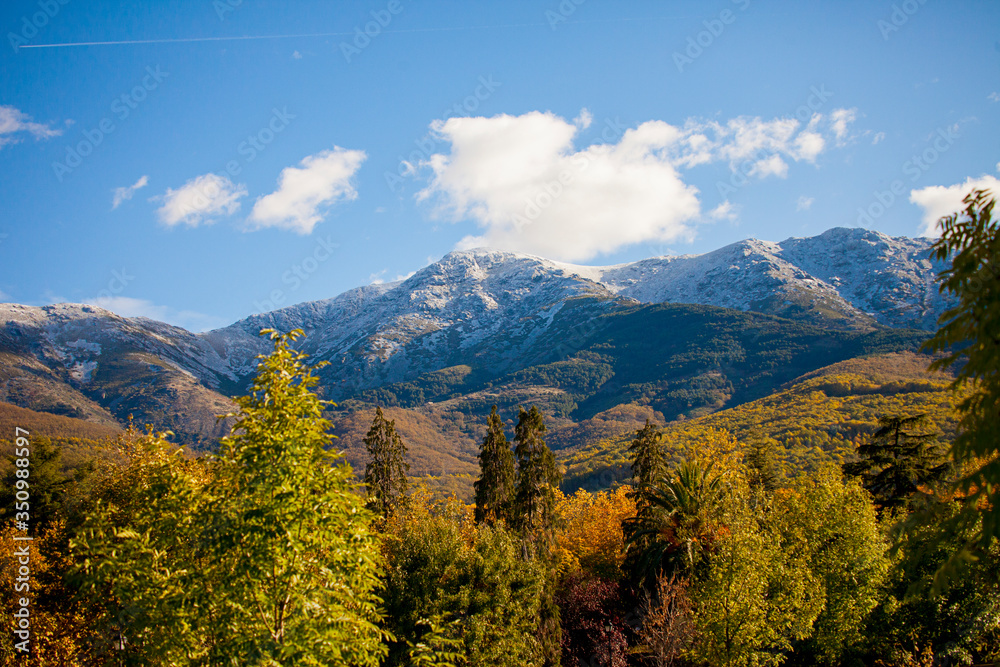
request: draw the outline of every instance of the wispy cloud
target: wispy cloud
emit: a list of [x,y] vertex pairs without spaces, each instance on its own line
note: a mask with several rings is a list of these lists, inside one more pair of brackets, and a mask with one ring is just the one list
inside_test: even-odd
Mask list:
[[987,99],[995,103],[1000,102],[1000,93],[996,92],[993,92],[988,95]]
[[798,198],[796,204],[796,211],[804,211],[810,209],[815,200],[813,197],[808,197],[803,195]]
[[299,167],[287,167],[280,173],[278,188],[275,192],[257,199],[248,219],[249,229],[273,227],[291,230],[301,234],[311,233],[316,224],[324,218],[320,209],[341,201],[355,199],[358,194],[351,181],[366,157],[366,152],[336,147],[307,157],[302,160]]
[[144,187],[148,184],[148,175],[142,175],[132,186],[120,187],[116,188],[113,192],[112,210],[117,209],[120,204],[131,199],[136,191]]
[[32,121],[30,117],[13,106],[0,105],[0,149],[9,144],[17,143],[22,135],[27,134],[32,136],[36,139],[48,139],[62,134],[62,130],[53,128],[48,125]]
[[105,296],[85,300],[84,303],[103,308],[123,317],[143,317],[175,325],[194,332],[201,332],[222,326],[226,323],[218,318],[190,310],[179,310],[166,306],[155,304],[149,300],[122,296]]
[[227,177],[209,173],[192,179],[176,190],[168,188],[165,194],[153,198],[154,201],[163,201],[162,205],[157,212],[161,222],[171,227],[181,224],[192,227],[202,224],[211,224],[217,216],[234,214],[240,207],[239,200],[247,194],[246,188],[243,184],[235,185]]

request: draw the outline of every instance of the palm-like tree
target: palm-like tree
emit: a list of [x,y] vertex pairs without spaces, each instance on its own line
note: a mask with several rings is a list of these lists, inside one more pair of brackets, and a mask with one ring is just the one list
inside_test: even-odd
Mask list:
[[625,527],[628,547],[635,571],[641,580],[654,583],[660,573],[692,570],[705,552],[711,550],[719,532],[716,520],[724,490],[722,474],[714,473],[712,463],[702,467],[698,462],[685,460],[678,465],[669,477],[662,477],[647,490],[645,508],[633,519],[626,520]]

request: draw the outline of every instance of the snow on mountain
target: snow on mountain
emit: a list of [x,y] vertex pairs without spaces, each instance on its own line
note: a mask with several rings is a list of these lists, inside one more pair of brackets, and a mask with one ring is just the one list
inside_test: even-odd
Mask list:
[[812,238],[794,238],[778,243],[748,239],[706,254],[651,258],[617,266],[577,266],[523,254],[485,249],[452,252],[403,281],[356,288],[330,299],[305,303],[247,318],[222,329],[196,335],[174,326],[143,318],[123,318],[97,307],[65,304],[38,308],[0,303],[2,348],[25,346],[46,365],[63,368],[78,385],[89,382],[98,360],[111,348],[144,350],[211,388],[241,388],[256,366],[256,357],[271,347],[258,333],[262,328],[303,329],[308,335],[300,346],[314,358],[332,362],[321,372],[333,398],[472,359],[499,371],[528,355],[541,356],[568,328],[630,303],[691,303],[757,311],[829,326],[864,328],[874,324],[931,329],[948,304],[938,292],[927,239],[892,238],[871,230],[837,228]]

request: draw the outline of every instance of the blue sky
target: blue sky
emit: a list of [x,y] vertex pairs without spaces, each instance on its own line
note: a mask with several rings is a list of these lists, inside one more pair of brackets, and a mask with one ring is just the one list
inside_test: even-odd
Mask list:
[[891,235],[920,235],[974,184],[995,185],[1000,165],[1000,2],[764,2],[757,0],[694,2],[575,0],[485,2],[412,0],[361,2],[268,2],[249,0],[115,3],[83,0],[16,0],[0,7],[0,300],[36,305],[65,301],[97,303],[125,315],[145,314],[196,330],[222,326],[260,310],[334,296],[352,287],[407,275],[456,248],[490,245],[583,264],[611,264],[656,255],[706,252],[746,237],[774,240],[819,234],[832,227],[863,225]]

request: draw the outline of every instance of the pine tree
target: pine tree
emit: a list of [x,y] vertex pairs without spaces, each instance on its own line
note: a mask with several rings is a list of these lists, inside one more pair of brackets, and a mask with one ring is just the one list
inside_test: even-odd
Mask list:
[[377,407],[371,427],[364,439],[369,456],[364,478],[368,496],[367,507],[385,520],[405,501],[408,488],[406,473],[410,468],[405,459],[408,450],[395,430],[394,420],[386,420],[381,407]]
[[657,425],[653,424],[647,419],[644,427],[636,432],[636,436],[629,447],[632,457],[631,468],[635,484],[633,495],[637,500],[638,510],[640,514],[648,504],[646,500],[650,489],[654,483],[668,472],[668,464],[662,433]]
[[895,508],[907,505],[912,495],[923,485],[929,485],[944,478],[950,467],[942,462],[943,454],[933,433],[918,433],[910,430],[926,424],[926,415],[917,415],[911,417],[883,416],[879,418],[880,428],[872,435],[867,443],[858,447],[859,461],[844,464],[843,469],[847,476],[860,478],[863,486],[871,492],[877,504],[883,508]]
[[480,473],[479,479],[474,483],[475,493],[475,523],[490,522],[501,519],[510,524],[510,512],[514,494],[515,470],[513,454],[504,433],[503,423],[497,412],[497,406],[494,405],[488,418],[488,428],[479,453]]
[[554,456],[544,442],[543,435],[546,430],[541,413],[533,405],[529,412],[521,408],[515,432],[515,453],[518,463],[514,512],[518,525],[526,539],[533,544],[540,553],[547,554],[554,538],[554,525],[556,502],[556,492],[561,481],[561,476],[556,468]]
[[[515,430],[515,453],[518,465],[513,515],[522,534],[524,556],[533,556],[544,562],[550,561],[555,535],[556,492],[561,481],[561,475],[556,467],[553,455],[543,440],[545,429],[542,415],[534,405],[530,411],[520,409],[518,423]],[[558,608],[554,595],[557,572],[550,565],[546,582],[539,599],[538,632],[545,667],[554,667],[560,664],[561,631]]]

